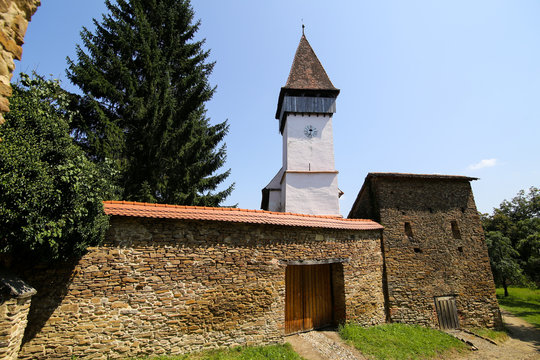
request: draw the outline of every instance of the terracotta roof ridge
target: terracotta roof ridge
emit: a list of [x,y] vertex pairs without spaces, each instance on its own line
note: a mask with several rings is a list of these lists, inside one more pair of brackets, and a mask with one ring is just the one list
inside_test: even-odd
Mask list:
[[384,228],[375,221],[360,219],[345,219],[341,216],[323,215],[300,214],[288,212],[286,213],[261,210],[224,207],[209,207],[178,205],[160,204],[126,201],[103,201],[105,214],[116,216],[170,219],[201,220],[220,221],[239,223],[268,224],[270,225],[344,229],[357,230],[379,230]]
[[342,218],[341,220],[353,222],[374,222],[373,220],[369,219],[358,219],[346,218]]
[[102,202],[105,204],[118,205],[128,205],[144,207],[158,207],[174,209],[195,210],[223,211],[227,211],[243,213],[254,213],[283,216],[297,216],[316,219],[327,219],[349,221],[359,221],[370,222],[373,220],[365,219],[348,219],[341,216],[307,214],[287,212],[279,212],[262,210],[225,207],[208,207],[198,206],[182,205],[162,204],[142,202],[128,201],[107,200]]
[[130,201],[125,201],[107,200],[102,202],[105,204],[117,204],[132,205],[150,207],[163,207],[181,209],[207,209],[224,210],[226,209],[235,210],[238,208],[224,207],[210,207],[202,206],[180,205],[167,204],[155,203],[142,202]]

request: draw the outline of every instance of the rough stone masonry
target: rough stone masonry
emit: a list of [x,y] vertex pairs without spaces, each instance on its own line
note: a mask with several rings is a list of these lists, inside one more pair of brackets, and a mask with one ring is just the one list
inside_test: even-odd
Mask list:
[[288,261],[334,259],[348,259],[343,264],[343,276],[346,319],[367,325],[381,323],[385,321],[382,281],[382,257],[380,245],[380,230],[363,231],[202,221],[159,219],[113,216],[105,245],[91,250],[76,264],[55,269],[43,269],[26,274],[26,278],[38,291],[34,298],[25,341],[19,355],[19,359],[102,358],[118,358],[147,354],[183,353],[222,346],[264,344],[283,341],[284,329],[285,270]]
[[382,173],[369,173],[348,217],[355,218],[369,218],[379,222],[385,227],[383,235],[383,253],[385,264],[385,273],[384,277],[389,321],[436,326],[440,326],[435,304],[437,298],[450,297],[455,299],[459,323],[463,326],[497,327],[502,324],[483,231],[469,181],[477,179],[461,176]]
[[36,293],[35,289],[30,287],[20,279],[10,274],[4,272],[0,272],[0,359],[7,359],[5,360],[17,359],[18,353],[20,348],[27,323],[27,315],[29,311],[32,296]]
[[2,114],[9,111],[9,98],[12,93],[10,82],[12,77],[13,70],[15,69],[14,60],[21,60],[22,54],[22,47],[23,41],[30,19],[37,9],[41,2],[40,0],[0,0],[0,125],[5,121]]

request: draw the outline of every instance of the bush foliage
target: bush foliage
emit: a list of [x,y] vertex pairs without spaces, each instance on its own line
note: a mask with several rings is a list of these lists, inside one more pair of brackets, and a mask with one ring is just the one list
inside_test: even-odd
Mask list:
[[100,243],[108,224],[108,218],[103,212],[102,200],[113,198],[115,190],[112,179],[114,172],[105,162],[99,165],[90,162],[70,136],[69,125],[73,113],[67,110],[70,95],[62,90],[58,82],[22,74],[20,82],[13,85],[13,95],[10,100],[11,110],[6,116],[6,121],[0,128],[0,253],[16,260],[58,260],[82,254],[86,247]]

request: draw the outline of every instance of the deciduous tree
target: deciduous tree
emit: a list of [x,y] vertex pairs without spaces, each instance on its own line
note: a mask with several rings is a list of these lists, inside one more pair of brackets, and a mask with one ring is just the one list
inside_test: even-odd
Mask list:
[[20,84],[13,84],[13,95],[10,100],[11,111],[5,115],[6,121],[0,128],[0,254],[8,258],[30,262],[35,259],[50,261],[82,254],[87,246],[99,244],[108,225],[108,219],[103,212],[102,199],[113,199],[115,190],[111,177],[115,174],[105,162],[97,165],[88,160],[83,152],[70,137],[69,124],[73,114],[67,109],[70,96],[60,88],[58,82],[37,77],[33,79],[22,73]]
[[494,210],[492,215],[484,215],[482,221],[486,233],[496,232],[508,240],[510,245],[518,254],[517,259],[520,267],[528,279],[540,284],[540,189],[532,187],[526,193],[523,189],[510,201],[506,200],[502,202],[500,206]]
[[501,232],[496,231],[486,233],[486,241],[488,249],[492,271],[496,282],[502,285],[504,289],[504,295],[508,297],[508,289],[509,281],[521,281],[522,271],[517,261],[519,254],[512,246],[510,239],[504,236]]

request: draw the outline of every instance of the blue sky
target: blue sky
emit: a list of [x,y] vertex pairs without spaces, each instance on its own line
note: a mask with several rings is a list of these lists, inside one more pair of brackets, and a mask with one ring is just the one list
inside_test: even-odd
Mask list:
[[[228,157],[226,167],[233,170],[227,183],[236,182],[236,189],[224,204],[259,209],[262,189],[281,167],[281,136],[274,116],[280,87],[285,84],[300,37],[302,20],[306,26],[306,35],[333,83],[340,90],[334,122],[335,155],[339,186],[345,193],[340,202],[342,215],[346,216],[368,172],[436,173],[479,177],[472,185],[479,211],[489,212],[503,200],[512,198],[519,190],[540,185],[540,1],[387,1],[280,1],[201,0],[191,3],[202,24],[197,38],[204,38],[216,65],[210,82],[218,87],[215,96],[206,106],[212,122],[230,121],[230,132],[226,139]],[[105,7],[100,0],[45,0],[33,18],[26,35],[22,62],[16,62],[16,73],[32,71],[62,79],[63,86],[74,91],[65,75],[66,57],[75,58],[75,44],[80,42],[79,32],[83,25],[92,29],[92,18],[100,19]]]

